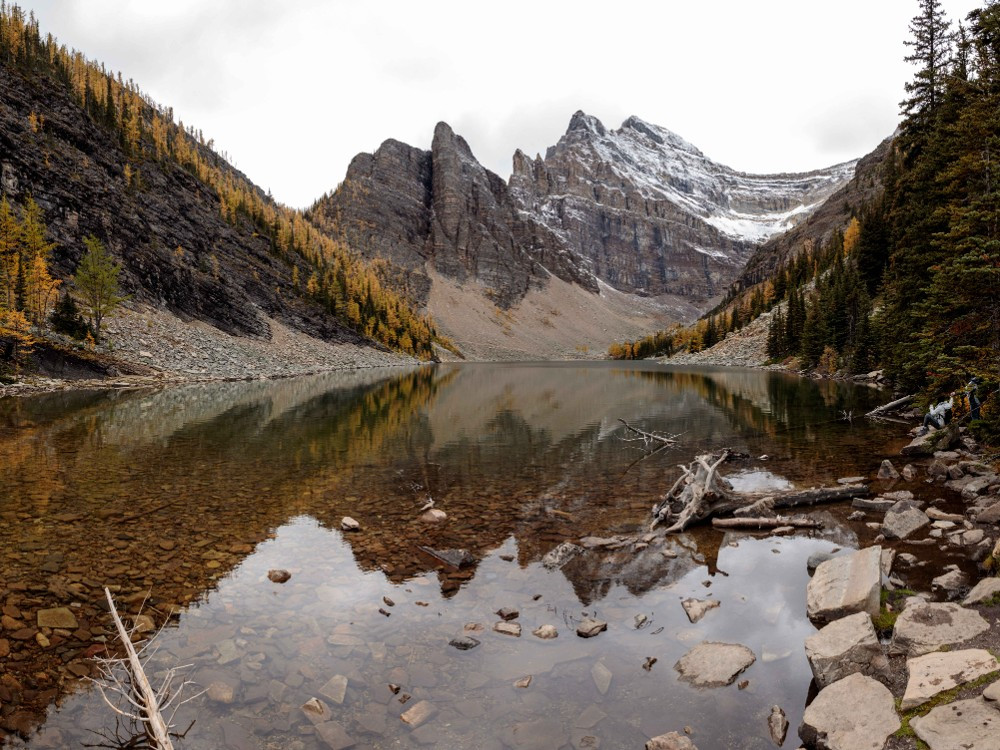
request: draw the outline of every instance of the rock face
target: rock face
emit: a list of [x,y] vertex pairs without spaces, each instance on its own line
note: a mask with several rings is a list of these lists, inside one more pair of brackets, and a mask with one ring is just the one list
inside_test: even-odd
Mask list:
[[444,122],[437,125],[429,152],[389,139],[373,153],[356,156],[338,190],[314,203],[307,217],[366,256],[387,258],[402,270],[400,279],[418,301],[427,302],[434,272],[462,283],[472,282],[503,310],[516,305],[530,288],[543,286],[551,276],[598,293],[600,281],[622,292],[643,296],[674,295],[703,304],[723,291],[758,244],[803,219],[854,174],[854,162],[804,174],[748,175],[715,163],[672,132],[630,116],[618,130],[610,130],[595,118],[577,111],[562,138],[541,158],[515,152],[509,183],[479,164],[467,143]]
[[[292,262],[307,279],[310,272],[301,257],[279,260],[270,240],[248,222],[235,225],[223,219],[219,199],[212,189],[174,161],[130,157],[122,150],[118,137],[96,123],[74,100],[65,88],[45,75],[33,74],[28,79],[6,64],[0,70],[0,185],[10,201],[22,202],[30,194],[43,210],[51,239],[57,243],[52,258],[53,275],[65,279],[73,273],[84,252],[83,239],[91,233],[100,238],[122,266],[122,283],[135,302],[167,309],[185,319],[197,319],[234,336],[267,338],[272,334],[268,316],[292,328],[335,342],[364,342],[318,306],[293,293],[288,282]],[[235,179],[246,179],[210,149],[192,139],[187,144],[203,162],[217,167]],[[133,170],[141,162],[141,187],[130,186],[123,175],[128,163]],[[45,127],[36,132],[28,126],[30,114],[44,116]],[[264,193],[247,181],[248,189]]]
[[731,684],[741,672],[753,664],[756,658],[753,652],[745,646],[739,644],[719,643],[706,641],[696,646],[684,655],[673,667],[680,673],[680,679],[699,687],[721,687]]
[[805,641],[806,654],[816,682],[821,689],[851,674],[857,673],[876,678],[884,678],[888,675],[889,663],[880,645],[870,617],[867,613],[861,612],[833,621]]
[[962,700],[934,708],[926,716],[913,718],[910,723],[917,736],[933,750],[1000,750],[1000,712],[992,704],[978,698]]
[[1000,669],[1000,663],[994,656],[984,649],[968,649],[952,652],[933,652],[907,661],[908,680],[900,708],[906,710],[921,705],[940,693],[971,681]]
[[942,647],[967,641],[988,630],[990,625],[979,613],[952,603],[934,603],[923,601],[911,601],[896,620],[890,648],[891,654],[903,654],[912,657],[929,653]]
[[853,674],[825,688],[806,709],[798,734],[806,746],[824,750],[882,750],[887,738],[900,727],[893,697],[887,688],[871,678],[858,674]]
[[825,623],[860,611],[874,616],[879,610],[881,583],[881,547],[875,546],[821,563],[807,586],[807,614],[813,622]]

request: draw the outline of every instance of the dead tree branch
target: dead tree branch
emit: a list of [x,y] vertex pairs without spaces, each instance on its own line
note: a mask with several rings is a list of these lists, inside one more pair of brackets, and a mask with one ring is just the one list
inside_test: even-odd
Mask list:
[[916,396],[909,395],[878,407],[864,415],[869,418],[879,418],[913,401]]

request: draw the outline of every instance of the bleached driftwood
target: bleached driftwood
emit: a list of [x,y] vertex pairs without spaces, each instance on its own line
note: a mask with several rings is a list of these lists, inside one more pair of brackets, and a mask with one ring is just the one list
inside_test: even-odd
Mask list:
[[[184,688],[192,683],[184,681],[175,687],[178,670],[183,667],[168,669],[159,689],[154,689],[146,674],[145,663],[156,649],[148,650],[156,637],[149,639],[138,652],[131,639],[136,629],[128,630],[121,619],[109,589],[105,587],[105,594],[121,647],[125,653],[124,658],[109,658],[97,660],[102,676],[94,681],[104,701],[115,714],[134,723],[140,730],[139,737],[144,734],[149,745],[156,750],[173,750],[172,735],[171,728],[174,713],[180,706],[202,694],[193,695],[184,700],[178,700]],[[119,700],[113,701],[108,694],[116,695]],[[165,715],[169,708],[170,716]]]
[[792,491],[778,494],[770,493],[765,496],[736,493],[729,482],[719,475],[718,469],[731,455],[729,450],[723,450],[719,455],[709,454],[698,455],[688,466],[680,465],[681,475],[662,499],[653,509],[652,528],[661,523],[670,522],[667,533],[680,532],[693,523],[701,522],[711,517],[731,514],[744,517],[774,517],[774,509],[805,506],[844,500],[866,495],[869,491],[865,485],[853,485]]
[[810,519],[776,516],[774,517],[749,517],[713,518],[711,522],[713,528],[730,529],[770,529],[783,527],[802,528],[822,528],[823,524],[819,521]]
[[875,418],[883,416],[913,401],[916,396],[909,395],[880,406],[868,412],[865,416],[871,418]]

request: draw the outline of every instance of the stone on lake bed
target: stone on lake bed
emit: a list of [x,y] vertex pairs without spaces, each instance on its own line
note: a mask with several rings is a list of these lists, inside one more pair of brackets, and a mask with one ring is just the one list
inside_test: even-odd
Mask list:
[[516,723],[504,729],[501,735],[504,746],[515,750],[550,750],[563,747],[569,739],[562,722],[552,718],[541,718],[533,720]]
[[420,521],[426,523],[436,524],[444,522],[447,518],[447,514],[445,511],[438,509],[432,508],[423,512],[419,518]]
[[528,688],[532,681],[532,675],[527,675],[519,679],[514,682],[513,685],[516,688]]
[[816,683],[822,689],[853,673],[874,677],[886,677],[889,672],[889,664],[876,635],[870,616],[862,612],[833,621],[805,640],[805,651]]
[[271,582],[280,584],[286,582],[291,578],[291,574],[287,570],[279,569],[273,569],[268,571],[268,578]]
[[673,667],[681,674],[680,679],[697,687],[722,687],[733,683],[737,676],[757,660],[753,651],[740,644],[722,643],[705,641],[688,651]]
[[361,527],[359,522],[351,517],[346,516],[341,519],[341,529],[345,531],[359,531]]
[[481,642],[475,638],[467,636],[460,636],[452,639],[449,643],[450,646],[463,651],[470,650],[480,645]]
[[37,626],[58,629],[76,630],[79,626],[77,619],[68,607],[58,607],[54,608],[38,610],[37,615]]
[[328,750],[345,750],[352,747],[357,743],[350,737],[344,727],[337,722],[333,721],[329,721],[315,726],[315,732]]
[[967,700],[960,700],[934,708],[924,716],[912,718],[910,724],[916,735],[933,750],[996,750],[1000,749],[1000,713],[994,705],[978,697]]
[[413,728],[417,728],[432,718],[437,714],[437,709],[433,704],[426,700],[421,700],[405,712],[400,716],[401,720]]
[[645,750],[699,750],[689,738],[676,732],[671,732],[650,739],[645,745]]
[[900,708],[906,710],[919,706],[941,693],[979,678],[1000,669],[1000,662],[990,653],[983,649],[966,649],[961,651],[933,652],[907,661],[908,680]]
[[890,646],[890,654],[902,654],[912,657],[923,655],[947,646],[965,642],[989,630],[989,623],[977,612],[952,603],[935,603],[911,599],[896,621]]
[[553,639],[558,637],[558,631],[553,625],[542,625],[532,631],[533,635],[541,639],[546,640]]
[[891,480],[898,479],[900,475],[889,459],[884,459],[881,464],[877,476],[878,479],[885,480]]
[[881,547],[873,546],[850,554],[837,557],[820,564],[807,586],[807,614],[811,621],[824,623],[858,612],[865,612],[873,616],[878,614],[880,605],[881,579]]
[[799,735],[807,747],[816,747],[828,750],[882,750],[889,735],[893,734],[901,726],[892,694],[885,686],[871,678],[855,673],[823,689],[806,709],[799,730]]
[[576,628],[577,635],[583,638],[591,638],[608,629],[606,622],[590,618],[586,618]]
[[302,711],[313,724],[321,724],[331,719],[331,713],[329,707],[322,701],[316,698],[312,698],[300,707]]
[[692,624],[696,623],[702,619],[710,610],[720,606],[719,600],[701,600],[691,598],[683,599],[681,603],[689,620]]
[[233,686],[220,680],[211,682],[206,688],[206,696],[213,702],[226,705],[234,703],[235,693]]
[[613,677],[612,672],[603,664],[599,662],[594,664],[591,670],[591,676],[597,688],[601,695],[605,695],[610,687]]
[[494,624],[493,630],[498,633],[510,636],[517,637],[521,636],[521,625],[517,623],[502,621]]
[[348,684],[348,677],[339,674],[330,678],[326,684],[320,689],[320,693],[334,702],[339,705],[343,704],[346,696],[346,692]]

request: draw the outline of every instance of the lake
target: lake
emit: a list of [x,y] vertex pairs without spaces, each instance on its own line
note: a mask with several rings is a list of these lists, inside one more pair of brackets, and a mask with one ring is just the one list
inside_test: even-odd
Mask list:
[[[0,401],[0,597],[5,620],[0,649],[0,725],[7,729],[6,748],[114,747],[115,717],[86,678],[110,631],[102,587],[111,587],[124,613],[148,612],[157,625],[167,620],[148,668],[154,676],[175,665],[207,693],[181,706],[174,721],[182,748],[331,748],[353,741],[358,748],[641,748],[648,737],[688,727],[698,748],[770,748],[766,719],[775,703],[788,713],[792,748],[812,679],[801,643],[814,629],[805,616],[806,560],[813,552],[870,544],[877,531],[848,520],[844,502],[816,510],[826,528],[787,536],[719,532],[705,526],[664,540],[633,543],[649,524],[651,507],[695,454],[728,446],[752,458],[725,468],[743,486],[820,486],[854,474],[873,477],[880,461],[905,443],[902,426],[870,423],[860,415],[890,397],[867,387],[764,371],[669,369],[651,362],[434,365],[416,370],[373,370],[286,380],[191,385],[155,391],[68,392]],[[698,690],[680,681],[673,664],[703,640],[743,643],[757,656],[736,685]],[[587,549],[561,566],[543,566],[543,557],[565,541],[633,534],[633,542]],[[678,436],[678,447],[647,457],[618,420]],[[76,626],[38,631],[36,610],[66,606]],[[688,596],[722,604],[692,625],[679,602]],[[518,609],[519,638],[492,631],[502,607]],[[608,622],[608,630],[589,640],[576,636],[575,626],[588,615]],[[329,707],[322,733],[300,707],[314,697]],[[425,700],[433,717],[415,729],[399,717]],[[438,525],[419,520],[429,500],[448,517]],[[559,637],[544,641],[531,633],[542,624],[556,627]],[[462,634],[482,642],[469,651],[448,644]],[[283,585],[268,580],[271,568],[292,573]],[[361,531],[341,532],[344,515],[358,520]]]

